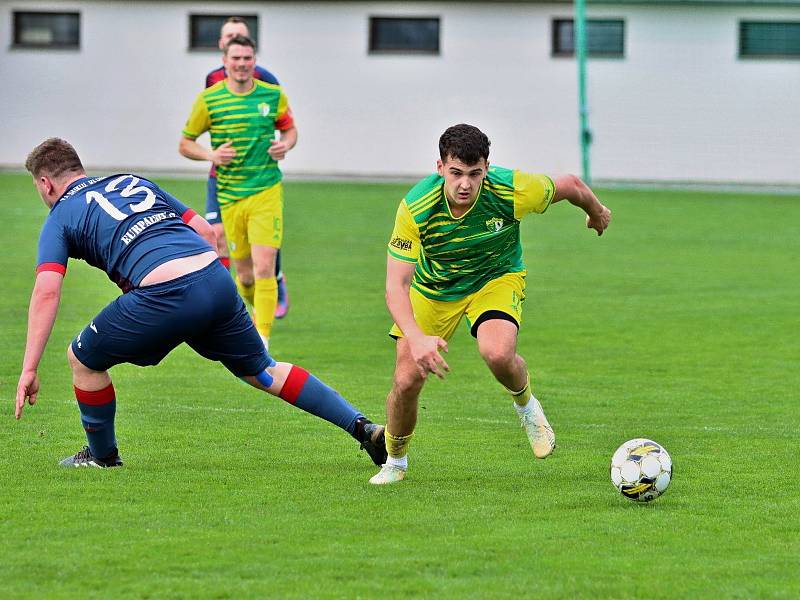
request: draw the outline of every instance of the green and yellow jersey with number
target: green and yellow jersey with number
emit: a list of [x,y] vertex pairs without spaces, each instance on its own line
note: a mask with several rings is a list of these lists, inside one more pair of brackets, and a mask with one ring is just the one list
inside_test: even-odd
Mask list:
[[410,190],[398,208],[394,229],[388,247],[389,255],[397,260],[417,264],[411,285],[428,298],[445,301],[460,299],[481,289],[486,283],[508,273],[525,271],[519,232],[520,219],[528,213],[543,213],[553,200],[555,185],[547,175],[530,174],[497,166],[490,166],[474,205],[461,217],[454,217],[445,196],[443,177],[434,174],[422,180]]
[[213,149],[231,140],[237,153],[230,164],[217,166],[217,192],[220,208],[269,188],[281,181],[282,175],[277,162],[269,156],[268,151],[272,140],[276,138],[276,130],[286,130],[294,125],[287,98],[278,84],[254,80],[254,87],[246,94],[237,94],[229,90],[224,80],[199,93],[182,133],[185,137],[194,140],[207,130],[210,134]]

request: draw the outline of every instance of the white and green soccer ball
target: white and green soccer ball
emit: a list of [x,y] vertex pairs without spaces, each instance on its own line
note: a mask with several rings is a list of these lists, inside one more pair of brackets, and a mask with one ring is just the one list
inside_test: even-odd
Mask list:
[[649,439],[637,438],[628,441],[621,445],[612,456],[610,468],[610,475],[613,484],[622,495],[631,500],[639,502],[650,502],[664,493],[669,485],[672,477],[672,460],[667,451],[659,444]]

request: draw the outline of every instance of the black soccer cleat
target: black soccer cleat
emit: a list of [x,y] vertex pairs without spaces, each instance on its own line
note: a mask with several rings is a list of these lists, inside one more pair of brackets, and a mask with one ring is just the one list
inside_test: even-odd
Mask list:
[[59,462],[60,466],[71,467],[83,467],[106,468],[122,466],[123,463],[119,456],[117,448],[115,448],[112,453],[102,459],[93,456],[88,446],[86,446],[74,455],[66,458]]
[[356,428],[354,437],[360,442],[360,448],[366,451],[375,465],[380,466],[386,463],[388,456],[385,443],[385,429],[382,425],[375,424],[366,419],[359,419],[356,423]]

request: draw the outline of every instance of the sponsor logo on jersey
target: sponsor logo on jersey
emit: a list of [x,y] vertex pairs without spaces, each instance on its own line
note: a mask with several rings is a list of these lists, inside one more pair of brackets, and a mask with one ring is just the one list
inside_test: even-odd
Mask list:
[[127,246],[140,234],[148,227],[154,224],[162,221],[168,218],[173,218],[178,216],[173,212],[161,212],[151,216],[147,216],[137,222],[122,235],[121,241]]
[[499,218],[494,217],[486,221],[486,225],[489,231],[493,231],[497,232],[501,230],[504,224],[504,220]]
[[393,247],[403,251],[410,251],[412,247],[412,241],[398,237],[396,237],[391,240],[390,245]]

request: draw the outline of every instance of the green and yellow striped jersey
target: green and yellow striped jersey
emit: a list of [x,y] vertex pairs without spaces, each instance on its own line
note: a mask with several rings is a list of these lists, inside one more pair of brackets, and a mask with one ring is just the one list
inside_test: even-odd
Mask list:
[[460,218],[453,217],[444,193],[444,178],[436,174],[427,177],[412,188],[401,202],[397,212],[394,230],[388,246],[389,255],[398,260],[416,264],[412,286],[428,298],[446,301],[459,299],[477,291],[490,281],[507,273],[524,271],[519,229],[520,218],[529,213],[543,213],[554,198],[555,186],[549,176],[526,173],[497,166],[490,166],[474,205]]
[[255,80],[253,89],[243,95],[230,92],[224,80],[199,93],[182,133],[188,138],[195,139],[208,130],[210,134],[213,149],[231,140],[237,153],[230,164],[217,166],[217,197],[221,207],[263,191],[281,181],[282,175],[277,162],[268,155],[271,140],[276,138],[276,130],[284,130],[294,125],[287,99],[279,85]]

